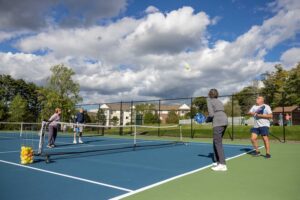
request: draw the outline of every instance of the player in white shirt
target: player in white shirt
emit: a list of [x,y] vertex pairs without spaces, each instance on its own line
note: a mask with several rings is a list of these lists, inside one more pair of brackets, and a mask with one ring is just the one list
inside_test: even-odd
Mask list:
[[254,126],[251,130],[251,141],[255,150],[255,155],[259,156],[260,155],[260,151],[258,149],[258,144],[257,139],[258,135],[261,135],[263,139],[266,151],[266,158],[271,158],[270,151],[270,145],[268,135],[269,135],[270,119],[273,117],[272,112],[270,106],[264,103],[264,97],[260,96],[256,98],[256,105],[253,106],[250,110],[248,114],[253,116],[254,118]]

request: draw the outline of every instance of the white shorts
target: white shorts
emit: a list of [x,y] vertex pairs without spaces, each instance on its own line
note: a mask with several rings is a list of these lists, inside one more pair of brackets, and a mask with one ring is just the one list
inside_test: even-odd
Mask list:
[[74,125],[74,132],[83,132],[83,124],[77,124],[79,125]]

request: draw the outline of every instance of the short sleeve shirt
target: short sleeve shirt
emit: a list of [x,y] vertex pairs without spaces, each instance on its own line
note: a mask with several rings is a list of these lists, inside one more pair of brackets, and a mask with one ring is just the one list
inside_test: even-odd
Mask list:
[[[261,118],[260,118],[256,116],[254,116],[254,126],[255,128],[262,127],[270,127],[270,123],[269,119]],[[263,105],[264,107],[264,108],[262,112],[264,114],[272,114],[272,111],[269,105],[264,104],[260,106],[256,105],[252,106],[252,107],[249,112],[253,112],[256,113],[262,110]]]

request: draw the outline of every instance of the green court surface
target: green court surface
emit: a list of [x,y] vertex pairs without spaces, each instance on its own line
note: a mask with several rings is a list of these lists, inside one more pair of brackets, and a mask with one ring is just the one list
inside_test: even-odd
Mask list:
[[[214,172],[209,168],[203,170],[163,184],[135,194],[124,199],[127,200],[164,200],[168,199],[175,200],[197,200],[201,199],[212,200],[251,200],[255,199],[262,200],[300,200],[300,143],[291,142],[281,143],[273,141],[271,147],[272,159],[266,159],[262,156],[257,158],[247,154],[237,158],[228,161],[227,163],[229,170],[226,172]],[[236,141],[234,142],[226,141],[226,143],[243,144],[249,143],[245,141]],[[261,152],[264,154],[264,148]]]

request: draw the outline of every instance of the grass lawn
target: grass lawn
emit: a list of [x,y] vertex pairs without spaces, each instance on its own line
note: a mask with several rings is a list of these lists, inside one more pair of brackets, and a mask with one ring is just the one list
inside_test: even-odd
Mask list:
[[[189,175],[153,188],[126,198],[126,200],[161,200],[171,199],[174,200],[197,200],[201,199],[218,200],[251,200],[255,199],[272,200],[300,200],[300,177],[299,173],[300,165],[300,143],[287,143],[283,144],[274,141],[271,145],[272,158],[267,160],[263,157],[253,157],[250,155],[245,155],[229,161],[227,163],[229,170],[223,173],[218,173],[208,169]],[[227,141],[227,143],[231,143],[238,144],[234,142]]]

